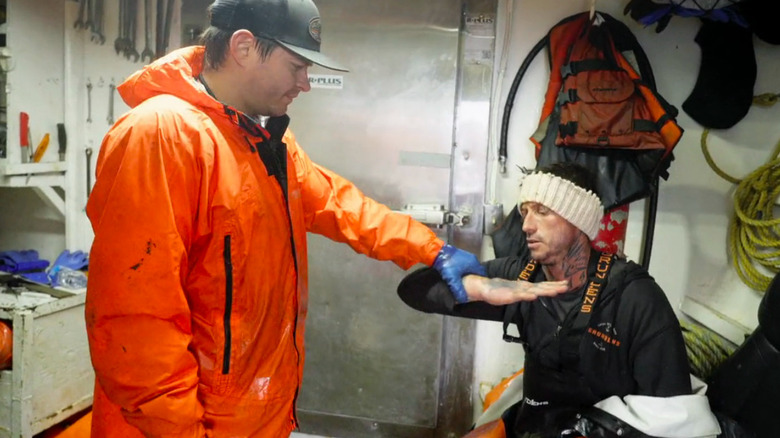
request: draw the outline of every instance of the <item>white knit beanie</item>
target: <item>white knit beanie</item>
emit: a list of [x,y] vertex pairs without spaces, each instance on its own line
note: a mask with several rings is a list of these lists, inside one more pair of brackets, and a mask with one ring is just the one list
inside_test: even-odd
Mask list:
[[591,191],[580,187],[565,179],[548,173],[536,172],[525,177],[520,188],[519,205],[528,202],[534,202],[544,205],[584,232],[591,241],[597,236],[603,214],[603,207],[597,195]]

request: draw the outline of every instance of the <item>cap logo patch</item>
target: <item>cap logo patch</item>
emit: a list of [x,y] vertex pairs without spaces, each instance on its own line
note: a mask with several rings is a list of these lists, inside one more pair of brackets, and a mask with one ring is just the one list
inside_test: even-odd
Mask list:
[[317,43],[321,43],[321,35],[320,37],[321,29],[321,22],[319,17],[314,17],[309,21],[308,31],[310,35]]

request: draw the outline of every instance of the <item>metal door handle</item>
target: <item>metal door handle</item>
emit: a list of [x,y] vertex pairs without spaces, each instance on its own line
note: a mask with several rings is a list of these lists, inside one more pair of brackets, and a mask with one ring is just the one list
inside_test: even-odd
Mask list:
[[471,219],[471,215],[462,211],[457,213],[446,210],[443,204],[407,204],[400,210],[395,210],[395,212],[411,216],[414,219],[424,224],[439,227],[446,225],[465,226],[469,224]]

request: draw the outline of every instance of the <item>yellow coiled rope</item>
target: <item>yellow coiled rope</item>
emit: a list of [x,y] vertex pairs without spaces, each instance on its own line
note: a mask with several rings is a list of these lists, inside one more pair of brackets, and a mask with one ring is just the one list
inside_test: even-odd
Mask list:
[[[727,174],[715,164],[708,150],[707,141],[709,129],[704,129],[701,138],[701,147],[706,161],[716,174],[737,185],[734,195],[734,214],[729,222],[728,237],[729,253],[732,259],[732,263],[742,281],[751,288],[763,294],[769,285],[773,277],[758,269],[757,264],[776,275],[780,270],[780,218],[774,219],[775,203],[780,193],[780,142],[776,145],[769,161],[740,180]],[[753,105],[766,106],[774,105],[778,100],[780,94],[768,93],[753,97]]]
[[714,370],[734,352],[736,347],[725,341],[713,332],[698,325],[680,320],[680,323],[686,347],[688,359],[692,374],[704,381],[708,381]]

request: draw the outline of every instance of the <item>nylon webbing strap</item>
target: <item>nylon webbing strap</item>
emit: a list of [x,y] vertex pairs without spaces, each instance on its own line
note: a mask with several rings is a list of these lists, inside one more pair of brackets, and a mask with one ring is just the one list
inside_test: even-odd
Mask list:
[[572,121],[573,122],[563,123],[559,124],[559,135],[563,138],[576,135],[578,127],[578,122]]
[[560,92],[556,101],[556,106],[562,106],[569,103],[578,101],[579,99],[576,88],[572,88],[568,89],[562,89]]
[[[505,308],[503,324],[503,340],[507,342],[523,343],[522,334],[518,332],[518,336],[516,337],[508,334],[508,327],[513,320],[519,306],[519,302],[516,302],[509,305]],[[536,275],[538,264],[535,260],[530,260],[518,276],[517,280],[522,280],[532,282]]]
[[586,59],[588,60],[572,61],[566,64],[561,67],[561,77],[565,78],[570,75],[574,75],[585,71],[608,70],[613,70],[618,71],[622,70],[615,62],[605,59]]
[[612,254],[605,253],[601,253],[597,265],[595,273],[589,281],[578,316],[585,315],[589,318],[598,297],[606,282],[607,276],[611,268],[614,257]]
[[[660,128],[665,121],[662,116],[658,123],[644,119],[634,119],[632,122],[632,130],[635,132],[656,132],[660,131]],[[578,121],[570,121],[572,122],[562,123],[559,126],[559,133],[561,137],[573,136],[577,134],[578,126]],[[609,146],[609,138],[605,136],[604,141],[599,143],[605,146]],[[564,104],[570,102],[573,100],[563,99],[558,98],[560,102],[565,100]]]
[[589,327],[591,316],[601,292],[607,282],[607,278],[615,255],[606,253],[601,253],[597,262],[595,270],[593,274],[590,278],[583,296],[582,303],[579,310],[574,317],[565,321],[560,331],[561,335],[561,340],[559,345],[561,362],[570,369],[575,369],[576,365],[579,361],[579,347],[585,332]]
[[[656,132],[660,131],[660,127],[658,123],[651,121],[653,120],[639,119],[634,119],[632,123],[632,127],[635,132]],[[661,122],[661,120],[658,121]]]

